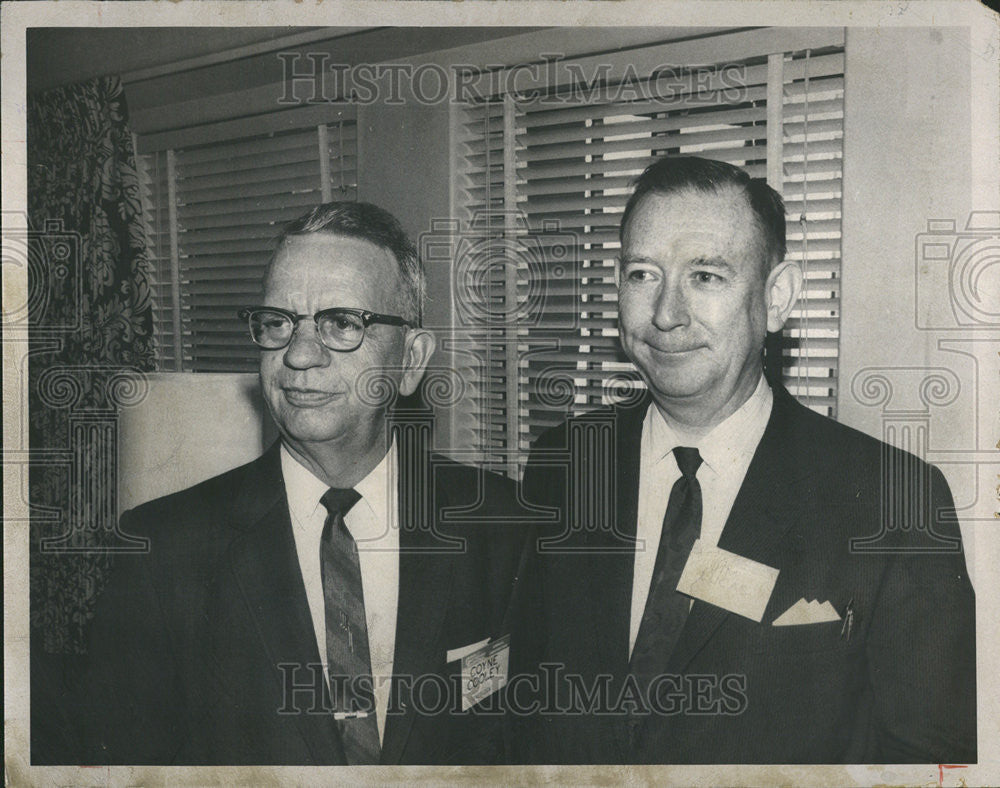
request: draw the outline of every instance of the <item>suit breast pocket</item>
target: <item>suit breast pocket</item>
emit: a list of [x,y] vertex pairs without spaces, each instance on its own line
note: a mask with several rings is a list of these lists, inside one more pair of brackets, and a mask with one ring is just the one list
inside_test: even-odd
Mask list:
[[861,643],[859,638],[848,639],[841,637],[842,621],[830,621],[819,623],[779,626],[768,624],[759,626],[754,646],[755,653],[784,654],[831,653],[850,651]]

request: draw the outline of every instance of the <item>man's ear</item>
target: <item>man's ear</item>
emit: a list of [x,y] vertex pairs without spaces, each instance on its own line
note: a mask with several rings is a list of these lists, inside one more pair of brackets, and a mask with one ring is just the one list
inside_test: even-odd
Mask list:
[[773,268],[767,277],[765,294],[767,303],[767,331],[772,332],[780,331],[792,310],[797,300],[802,286],[803,276],[801,269],[797,263],[790,261],[786,261]]
[[400,394],[407,397],[416,390],[422,378],[436,347],[436,339],[433,333],[421,328],[409,329],[405,341],[403,360],[403,373],[400,380],[399,387]]

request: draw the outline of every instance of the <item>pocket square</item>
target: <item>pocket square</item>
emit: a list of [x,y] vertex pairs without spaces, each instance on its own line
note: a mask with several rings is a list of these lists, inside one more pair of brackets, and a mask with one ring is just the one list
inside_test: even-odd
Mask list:
[[828,600],[821,603],[816,600],[807,600],[802,598],[772,622],[772,626],[786,626],[812,624],[838,621],[842,619]]

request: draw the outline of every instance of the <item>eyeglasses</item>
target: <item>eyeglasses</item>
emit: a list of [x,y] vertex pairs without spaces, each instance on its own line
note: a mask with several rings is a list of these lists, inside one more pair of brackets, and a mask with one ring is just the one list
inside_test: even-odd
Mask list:
[[411,322],[398,316],[380,314],[365,310],[346,308],[332,308],[321,310],[312,315],[299,314],[276,307],[245,307],[239,311],[239,317],[248,321],[250,336],[254,343],[265,349],[274,350],[286,347],[293,337],[298,321],[311,318],[315,321],[318,336],[325,347],[338,352],[349,352],[357,349],[363,342],[366,328],[373,323],[378,323],[397,326],[412,326]]

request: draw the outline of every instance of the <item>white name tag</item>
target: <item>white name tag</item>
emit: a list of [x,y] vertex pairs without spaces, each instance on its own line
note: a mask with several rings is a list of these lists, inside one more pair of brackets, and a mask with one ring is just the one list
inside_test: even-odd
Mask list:
[[456,661],[488,644],[491,638],[486,638],[480,641],[460,648],[448,650],[446,653],[446,662]]
[[507,684],[508,674],[510,636],[506,635],[466,655],[461,657],[462,707],[464,711],[469,709]]
[[761,621],[779,572],[779,570],[714,546],[705,548],[696,540],[677,586],[678,591],[757,622]]

